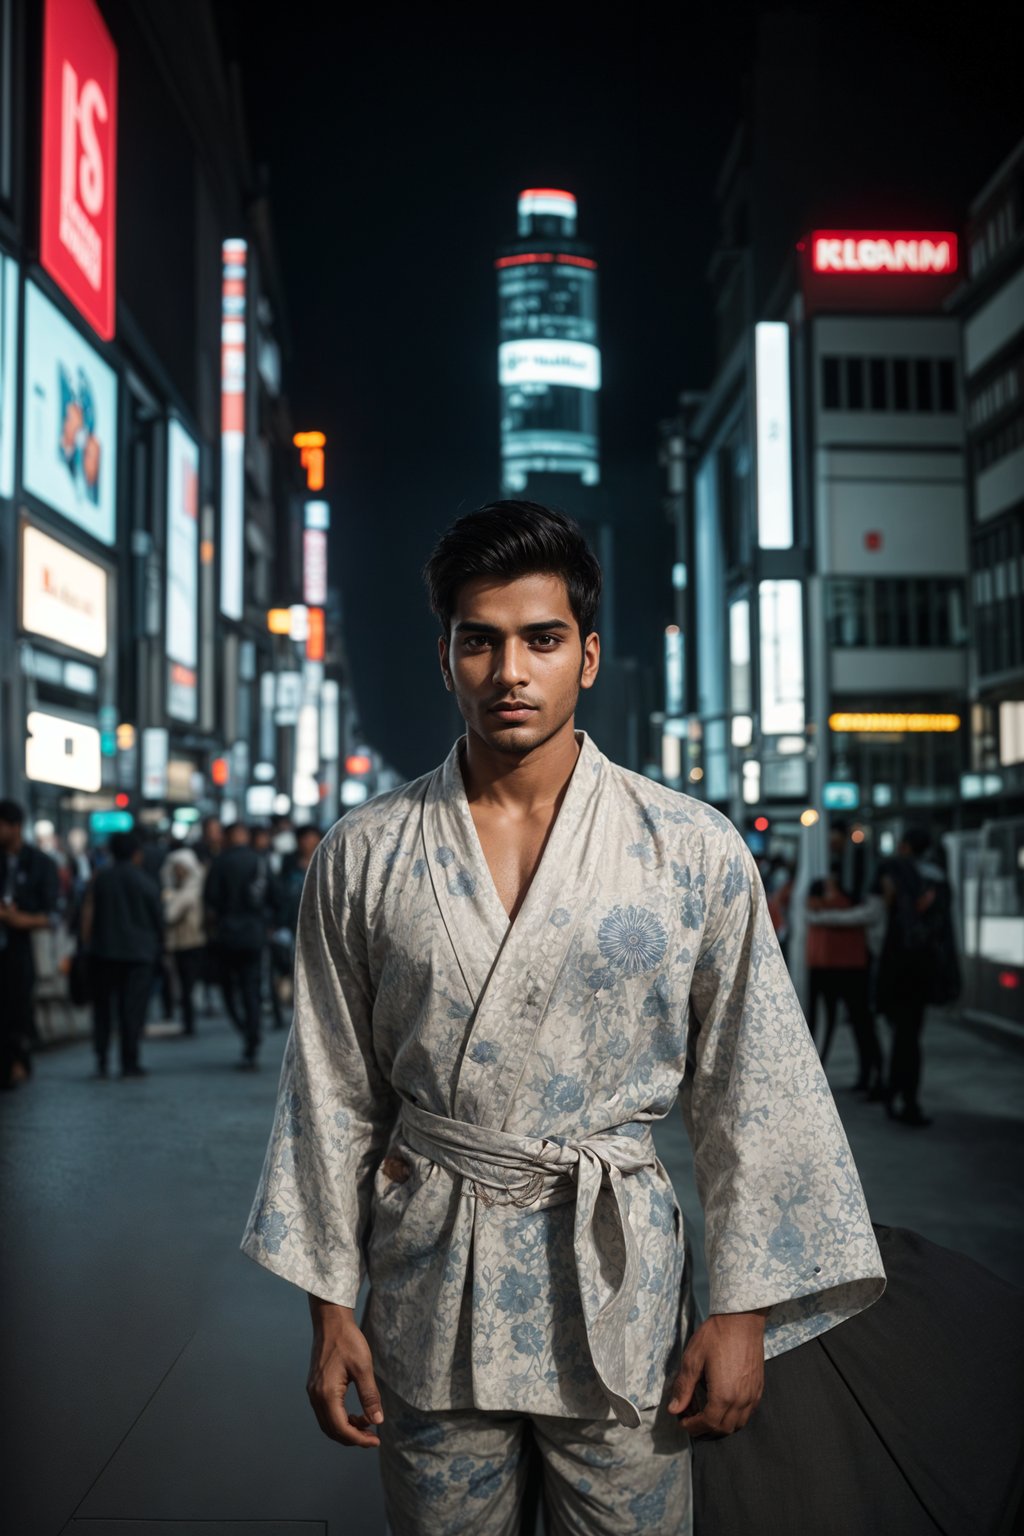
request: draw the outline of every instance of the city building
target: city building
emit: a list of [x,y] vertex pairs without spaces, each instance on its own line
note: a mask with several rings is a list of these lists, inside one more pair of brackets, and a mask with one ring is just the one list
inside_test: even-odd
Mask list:
[[960,831],[948,842],[960,896],[965,1011],[978,1022],[1021,1020],[1024,991],[1024,554],[1024,145],[1021,141],[970,205],[966,236],[966,271],[948,306],[961,323],[970,543],[969,737],[960,782]]
[[977,814],[1024,816],[1024,144],[1023,140],[975,199],[970,209],[966,238],[966,271],[949,307],[961,322],[970,519],[971,611],[970,687],[971,709],[969,754],[963,791],[965,799],[977,802]]
[[[327,604],[325,546],[302,539],[309,498],[283,384],[289,344],[267,191],[248,156],[239,72],[225,57],[213,6],[139,7],[122,0],[0,0],[0,307],[0,785],[39,818],[100,832],[129,818],[183,827],[214,808],[227,817],[281,810],[294,799],[302,734],[302,817],[333,820],[352,704],[337,611]],[[268,609],[309,609],[300,661],[284,657],[267,621]],[[302,733],[280,673],[300,672]],[[313,603],[304,594],[309,559],[317,563]]]
[[597,264],[589,247],[576,240],[577,199],[565,190],[537,188],[521,191],[518,202],[518,239],[502,249],[496,261],[499,321],[498,370],[500,398],[500,443],[503,491],[510,496],[525,492],[531,476],[572,474],[584,486],[596,486],[600,480],[598,407],[601,377],[597,300]]

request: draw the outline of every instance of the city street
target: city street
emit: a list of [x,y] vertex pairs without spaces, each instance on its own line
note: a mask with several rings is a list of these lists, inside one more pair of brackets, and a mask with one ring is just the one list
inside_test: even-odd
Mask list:
[[[78,1044],[39,1055],[32,1084],[4,1097],[2,1194],[4,1333],[6,1531],[22,1536],[348,1536],[385,1530],[374,1454],[344,1450],[321,1436],[304,1396],[309,1324],[302,1294],[246,1261],[237,1248],[263,1156],[285,1034],[268,1035],[260,1073],[237,1073],[237,1039],[223,1020],[203,1018],[197,1039],[157,1038],[144,1042],[145,1080],[96,1082],[88,1045]],[[1020,1106],[1024,1098],[1024,1056],[1015,1042],[998,1043],[936,1014],[927,1027],[923,1105],[935,1118],[930,1130],[912,1131],[841,1090],[855,1072],[848,1032],[841,1029],[830,1074],[861,1171],[874,1221],[915,1228],[935,1241],[957,1247],[1017,1283],[1024,1282],[1020,1229]],[[657,1139],[699,1243],[699,1224],[682,1121],[675,1116]]]

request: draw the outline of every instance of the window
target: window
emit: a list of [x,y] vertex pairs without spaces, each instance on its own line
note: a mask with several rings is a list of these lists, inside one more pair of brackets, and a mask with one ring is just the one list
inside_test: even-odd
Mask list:
[[967,642],[963,583],[955,579],[862,579],[832,579],[827,588],[827,632],[829,645],[834,648],[906,648],[963,647]]
[[823,362],[823,392],[824,408],[828,410],[835,410],[840,408],[839,381],[839,359],[835,357],[824,357]]
[[914,366],[916,401],[916,408],[918,412],[931,412],[934,408],[933,403],[932,380],[932,363],[930,359],[917,358]]
[[[952,413],[957,409],[955,364],[953,358],[902,358],[866,357],[858,356],[822,357],[822,397],[824,410],[933,412]],[[972,425],[984,421],[995,405],[1011,398],[1008,392],[1013,387],[1015,399],[1018,383],[1016,371],[1012,369],[1010,378],[998,380],[976,396],[971,405]]]

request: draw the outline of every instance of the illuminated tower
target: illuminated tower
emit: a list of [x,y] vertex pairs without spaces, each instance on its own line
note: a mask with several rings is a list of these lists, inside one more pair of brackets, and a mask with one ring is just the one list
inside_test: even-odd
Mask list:
[[500,429],[503,490],[510,495],[526,491],[531,475],[572,474],[582,486],[596,486],[600,480],[598,401],[601,379],[597,313],[597,265],[588,247],[576,240],[576,198],[566,191],[538,187],[521,192],[518,203],[518,240],[502,250],[496,261],[499,313],[498,373],[500,390]]

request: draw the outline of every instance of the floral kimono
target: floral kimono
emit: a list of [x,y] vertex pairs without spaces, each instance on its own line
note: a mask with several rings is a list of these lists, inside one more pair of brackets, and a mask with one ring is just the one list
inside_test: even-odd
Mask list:
[[767,1308],[765,1356],[788,1350],[866,1307],[883,1292],[885,1276],[851,1152],[773,931],[757,867],[734,825],[710,807],[613,764],[580,732],[581,753],[522,909],[511,924],[489,874],[464,789],[458,742],[437,770],[344,816],[319,844],[305,881],[297,933],[295,1014],[265,1166],[241,1247],[270,1270],[323,1299],[354,1307],[365,1274],[372,1289],[364,1322],[378,1372],[406,1402],[427,1410],[471,1407],[640,1424],[640,1411],[662,1402],[690,1322],[690,1281],[681,1211],[649,1130],[679,1099],[694,1148],[698,1192],[704,1209],[712,1313]]

